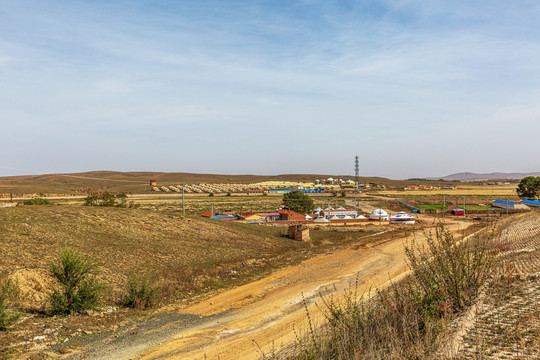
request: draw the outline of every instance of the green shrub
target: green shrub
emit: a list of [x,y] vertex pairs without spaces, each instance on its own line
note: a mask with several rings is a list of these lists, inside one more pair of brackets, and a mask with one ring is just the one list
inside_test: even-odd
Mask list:
[[93,195],[87,196],[84,200],[84,206],[92,206],[115,207],[138,207],[132,202],[128,203],[127,198],[127,194],[121,193],[116,195],[108,193],[104,193],[99,195]]
[[214,193],[209,193],[209,196],[212,197],[214,196]]
[[104,285],[97,280],[98,268],[97,262],[90,257],[76,252],[70,248],[65,248],[61,253],[59,258],[55,264],[52,260],[49,264],[49,269],[53,277],[57,279],[60,285],[60,289],[54,290],[50,296],[51,314],[57,314],[68,315],[74,312],[84,310],[94,309],[99,303]]
[[227,192],[226,196],[230,197],[231,195],[231,193],[229,192]]
[[122,302],[123,306],[132,308],[143,309],[154,307],[158,302],[159,287],[154,280],[154,278],[150,273],[146,273],[143,277],[138,278],[134,275],[130,276],[128,280],[126,293]]
[[19,291],[17,285],[13,282],[8,280],[3,282],[0,286],[0,331],[4,331],[11,324],[17,319],[18,315],[11,307],[11,301],[15,300],[19,296]]
[[19,202],[23,205],[52,205],[52,202],[47,199],[37,197],[37,198],[28,199],[21,202]]

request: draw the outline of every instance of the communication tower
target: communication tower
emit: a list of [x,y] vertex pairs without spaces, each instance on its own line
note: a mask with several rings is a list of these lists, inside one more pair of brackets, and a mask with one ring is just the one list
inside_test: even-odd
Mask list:
[[358,189],[359,177],[359,157],[357,154],[355,157],[355,180],[356,186]]

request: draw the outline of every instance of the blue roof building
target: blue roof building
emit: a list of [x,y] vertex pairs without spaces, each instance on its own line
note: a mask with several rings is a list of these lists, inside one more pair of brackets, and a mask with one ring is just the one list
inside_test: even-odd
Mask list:
[[528,206],[533,207],[540,207],[540,201],[528,200],[521,200],[521,204],[522,203]]
[[495,200],[492,202],[492,206],[504,209],[509,208],[507,209],[512,209],[515,207],[516,203],[514,202],[503,200]]

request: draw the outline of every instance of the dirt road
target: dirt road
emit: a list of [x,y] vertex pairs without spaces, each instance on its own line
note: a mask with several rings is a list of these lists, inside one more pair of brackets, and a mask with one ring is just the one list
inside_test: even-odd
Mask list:
[[[305,331],[307,323],[303,298],[315,322],[322,320],[320,313],[315,303],[320,301],[319,295],[337,294],[347,288],[358,279],[358,293],[366,293],[371,289],[384,286],[391,279],[395,279],[406,271],[403,238],[393,240],[390,235],[388,241],[366,247],[356,245],[305,261],[301,264],[280,270],[260,280],[224,292],[199,303],[167,315],[162,320],[150,319],[156,324],[132,329],[116,339],[108,340],[72,357],[90,359],[104,358],[129,359],[133,358],[152,359],[174,358],[179,359],[255,359],[261,356],[261,352],[268,353],[294,341],[296,332],[301,333]],[[453,221],[447,225],[455,233],[468,227],[470,223]],[[420,242],[423,238],[423,234],[417,231],[413,236]]]

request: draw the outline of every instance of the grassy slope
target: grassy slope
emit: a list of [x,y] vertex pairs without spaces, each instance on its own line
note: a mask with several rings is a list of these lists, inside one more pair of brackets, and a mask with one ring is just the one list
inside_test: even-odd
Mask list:
[[[55,259],[62,247],[69,246],[95,257],[101,264],[106,281],[116,289],[121,289],[129,272],[150,269],[155,271],[167,281],[183,286],[200,275],[212,277],[219,276],[223,277],[233,269],[238,272],[240,277],[259,270],[243,266],[246,260],[256,260],[260,268],[273,266],[278,263],[294,260],[299,253],[316,251],[321,247],[325,247],[324,242],[316,242],[314,247],[310,244],[292,241],[280,236],[281,229],[277,228],[204,219],[196,216],[183,218],[177,214],[138,209],[84,207],[79,205],[0,208],[0,245],[3,255],[0,264],[0,271],[11,271],[23,268],[42,268],[47,266],[49,260]],[[340,235],[344,241],[353,235]]]
[[279,237],[279,229],[260,227],[257,232],[244,232],[241,227],[235,227],[218,222],[196,218],[183,219],[179,216],[137,209],[97,208],[74,206],[54,206],[50,207],[23,207],[0,209],[0,245],[3,250],[3,260],[0,264],[0,270],[11,270],[27,267],[45,267],[49,259],[55,258],[62,247],[70,246],[93,256],[101,262],[107,277],[114,283],[122,282],[124,275],[135,269],[153,268],[162,272],[168,270],[208,268],[219,264],[236,263],[245,259],[277,256],[285,252],[306,246]]
[[[194,217],[183,218],[179,215],[165,211],[135,209],[84,207],[80,205],[56,205],[0,208],[0,246],[2,253],[0,260],[0,274],[27,268],[34,274],[44,274],[49,261],[57,258],[59,251],[65,246],[70,246],[100,261],[103,280],[109,288],[104,305],[108,306],[115,305],[125,286],[128,274],[151,269],[160,281],[163,297],[168,301],[205,293],[221,288],[243,283],[279,266],[294,262],[310,255],[359,238],[366,234],[316,231],[311,234],[315,241],[308,243],[297,242],[280,236],[281,228],[225,222]],[[60,342],[83,329],[95,332],[104,331],[114,326],[129,324],[129,320],[138,314],[121,309],[110,313],[106,312],[99,316],[50,317],[42,316],[35,317],[28,312],[22,314],[23,320],[7,332],[0,332],[0,358],[12,356],[7,354],[39,352],[43,347],[29,349],[36,344],[32,339],[43,334],[43,329],[59,329],[59,334],[53,337]],[[42,309],[50,289],[49,280],[36,283],[25,283],[25,290],[30,286],[43,294],[38,304],[33,295],[22,300],[20,309]]]

